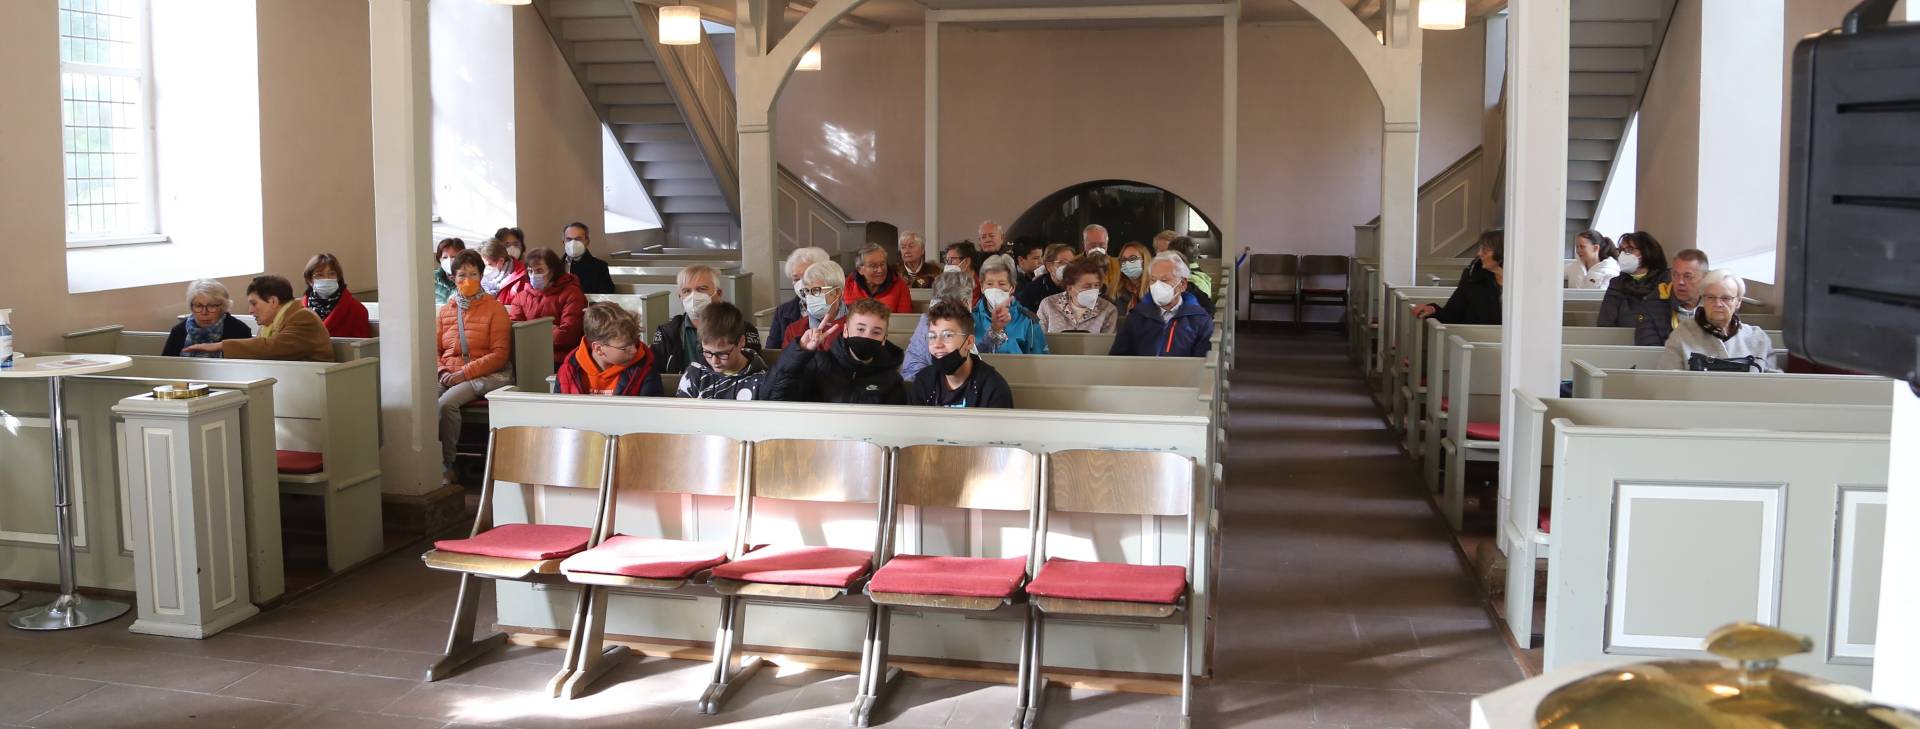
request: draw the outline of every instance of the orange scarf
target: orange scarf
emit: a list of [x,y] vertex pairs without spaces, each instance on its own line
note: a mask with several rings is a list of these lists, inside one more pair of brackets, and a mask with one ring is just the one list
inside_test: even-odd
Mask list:
[[[586,377],[588,390],[594,394],[612,394],[618,386],[620,377],[632,363],[612,366],[602,370],[592,356],[589,342],[583,339],[574,354],[577,364]],[[637,355],[634,361],[639,361]]]

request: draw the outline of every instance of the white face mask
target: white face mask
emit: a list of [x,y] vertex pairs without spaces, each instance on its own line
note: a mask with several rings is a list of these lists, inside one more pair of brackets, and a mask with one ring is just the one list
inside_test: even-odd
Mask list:
[[1051,272],[1051,277],[1056,284],[1058,284],[1062,282],[1064,274],[1064,265],[1060,265],[1053,268]]
[[451,277],[453,273],[454,258],[442,258],[439,263],[439,267],[443,274]]
[[586,247],[584,243],[576,240],[567,240],[564,245],[565,256],[569,258],[578,258],[584,254]]
[[808,314],[811,319],[824,319],[828,312],[828,301],[826,295],[802,296],[806,307]]
[[1155,281],[1150,287],[1150,292],[1156,304],[1164,308],[1171,304],[1175,301],[1177,294],[1175,287],[1162,281]]
[[311,285],[313,292],[321,298],[331,298],[338,292],[339,288],[337,279],[313,279]]
[[964,271],[960,266],[952,264],[946,264],[943,269],[943,272],[950,273],[960,273]]
[[528,278],[529,284],[533,290],[543,290],[548,282],[548,277],[544,275],[534,274],[529,271]]
[[792,289],[796,296],[797,297],[801,296],[802,285],[800,279],[794,279],[792,282]]
[[483,290],[490,294],[495,294],[500,288],[505,277],[503,273],[500,269],[489,266],[484,269],[481,284]]
[[513,258],[517,259],[522,258],[523,248],[519,246],[508,246],[506,250],[509,256]]
[[1638,270],[1641,263],[1638,256],[1632,253],[1623,251],[1618,254],[1616,260],[1622,272],[1627,273],[1632,273]]
[[704,292],[695,291],[688,294],[682,298],[682,304],[689,317],[693,319],[699,319],[704,311],[712,301],[712,297]]
[[1094,308],[1099,300],[1100,291],[1096,288],[1085,290],[1075,295],[1074,300],[1080,307],[1089,309]]
[[982,291],[983,296],[990,308],[997,309],[1005,306],[1012,295],[1004,290],[996,288],[987,288]]
[[1143,264],[1139,261],[1123,261],[1121,267],[1121,271],[1123,275],[1130,279],[1139,279],[1144,270]]

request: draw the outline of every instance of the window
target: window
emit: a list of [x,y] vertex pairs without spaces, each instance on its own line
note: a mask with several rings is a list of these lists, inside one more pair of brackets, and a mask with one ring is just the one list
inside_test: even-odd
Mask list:
[[61,0],[59,12],[66,224],[69,247],[158,241],[153,158],[150,139],[152,109],[149,96],[146,0]]

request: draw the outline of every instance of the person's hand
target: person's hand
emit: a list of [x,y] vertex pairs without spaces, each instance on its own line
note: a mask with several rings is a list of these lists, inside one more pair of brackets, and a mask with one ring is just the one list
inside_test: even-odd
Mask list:
[[840,328],[841,324],[835,323],[818,328],[808,328],[803,334],[800,341],[801,348],[808,351],[819,351],[823,343],[836,331]]
[[1413,313],[1416,318],[1423,319],[1429,318],[1438,313],[1438,306],[1430,303],[1415,307]]
[[998,331],[1002,331],[1011,320],[1010,307],[992,309],[990,320],[993,330]]
[[223,352],[225,341],[219,342],[197,344],[191,345],[183,348],[183,352]]
[[447,387],[452,387],[468,380],[463,371],[448,371],[441,374],[440,379],[442,386]]

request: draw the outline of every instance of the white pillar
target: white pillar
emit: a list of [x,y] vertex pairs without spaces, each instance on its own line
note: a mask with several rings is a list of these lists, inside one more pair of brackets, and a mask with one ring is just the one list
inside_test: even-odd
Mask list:
[[439,489],[441,470],[437,425],[436,330],[430,275],[432,265],[430,111],[427,0],[370,0],[370,64],[377,279],[382,304],[380,373],[383,434],[381,465],[385,491],[395,494],[418,497]]
[[924,99],[923,103],[924,129],[924,218],[922,227],[926,245],[938,259],[944,239],[939,229],[940,179],[939,128],[939,88],[939,46],[940,22],[930,18],[924,24]]
[[[780,301],[773,283],[788,280],[781,268],[776,217],[778,184],[770,109],[764,108],[750,111],[743,103],[739,108],[739,182],[741,221],[741,243],[743,263],[752,280],[753,301],[772,303]],[[749,97],[743,92],[741,98],[743,102]]]
[[1379,254],[1381,283],[1401,286],[1414,285],[1414,269],[1417,250],[1418,164],[1419,125],[1416,98],[1414,105],[1416,110],[1412,118],[1398,121],[1389,118],[1384,125],[1381,154],[1380,222],[1376,237]]
[[1232,280],[1236,273],[1233,267],[1235,252],[1232,247],[1240,244],[1232,237],[1237,231],[1238,133],[1238,61],[1239,55],[1238,26],[1240,18],[1240,3],[1236,0],[1227,4],[1222,22],[1223,37],[1222,48],[1223,73],[1222,122],[1222,196],[1218,217],[1214,222],[1221,228],[1216,233],[1221,244],[1222,274]]
[[[1514,422],[1515,389],[1539,397],[1556,397],[1559,391],[1563,301],[1561,262],[1565,225],[1568,139],[1570,28],[1569,0],[1531,0],[1511,5],[1508,30],[1509,52],[1503,312],[1501,413],[1505,422]],[[1500,491],[1503,509],[1512,479],[1512,438],[1501,440]],[[1531,569],[1531,565],[1510,565],[1509,569]]]
[[1872,687],[1875,700],[1920,710],[1920,621],[1913,620],[1913,607],[1920,598],[1920,583],[1914,579],[1920,570],[1910,556],[1920,553],[1920,455],[1910,445],[1920,442],[1920,394],[1904,383],[1893,383],[1893,412],[1885,537],[1882,554],[1890,556],[1883,561]]

